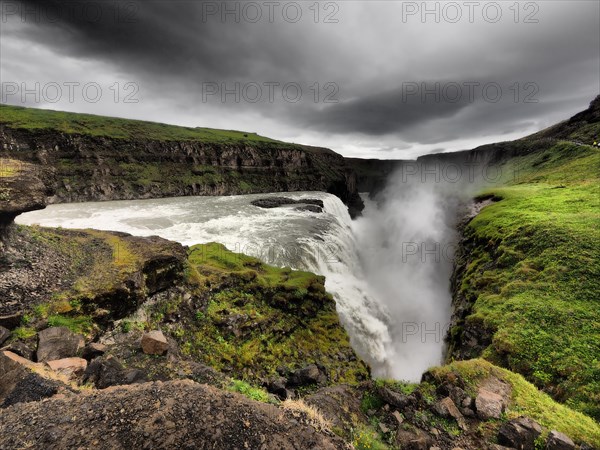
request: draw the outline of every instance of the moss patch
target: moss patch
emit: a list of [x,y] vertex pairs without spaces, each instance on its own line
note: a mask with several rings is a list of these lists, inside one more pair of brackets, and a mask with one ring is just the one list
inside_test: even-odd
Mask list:
[[506,418],[511,419],[524,415],[533,418],[546,428],[561,431],[578,442],[582,441],[595,446],[600,445],[600,426],[594,420],[555,401],[548,395],[540,391],[520,375],[505,369],[496,366],[482,359],[455,362],[429,371],[440,384],[446,380],[455,380],[458,375],[464,380],[469,390],[476,391],[479,383],[490,376],[494,376],[510,384],[512,388],[512,401],[506,413]]
[[597,286],[600,273],[600,151],[591,146],[560,142],[550,148],[510,160],[502,169],[506,175],[505,184],[483,193],[500,198],[499,202],[486,207],[465,229],[464,236],[471,250],[466,259],[466,269],[457,293],[473,303],[472,313],[465,322],[495,330],[492,343],[483,354],[485,358],[522,374],[537,386],[551,393],[554,398],[596,418],[600,418],[600,319],[598,312],[600,305],[600,294]]
[[[266,377],[276,375],[278,366],[291,370],[313,363],[319,363],[326,367],[331,381],[355,383],[366,378],[368,374],[365,364],[357,359],[350,345],[348,336],[338,320],[334,299],[324,289],[324,278],[308,272],[294,271],[288,268],[278,268],[261,263],[258,259],[228,251],[223,245],[213,243],[190,247],[187,278],[198,300],[194,304],[192,313],[181,318],[177,324],[170,325],[171,333],[180,343],[183,352],[208,365],[242,380],[254,382]],[[171,314],[183,311],[182,298],[167,302],[160,302],[153,306],[151,316],[158,324]]]
[[21,163],[15,160],[4,158],[0,158],[0,178],[7,178],[16,176],[20,171],[20,167]]

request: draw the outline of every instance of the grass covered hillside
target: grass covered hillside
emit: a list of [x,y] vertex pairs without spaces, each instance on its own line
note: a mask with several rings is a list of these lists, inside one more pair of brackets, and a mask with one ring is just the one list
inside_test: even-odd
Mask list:
[[286,143],[251,133],[239,131],[195,127],[184,127],[152,122],[86,114],[20,107],[0,104],[0,122],[11,128],[29,130],[52,130],[67,134],[76,134],[99,137],[168,141],[196,141],[208,143],[258,143],[291,145]]
[[[519,373],[558,400],[599,420],[600,411],[600,291],[597,284],[600,279],[600,148],[555,138],[544,149],[510,159],[502,167],[505,183],[484,192],[482,197],[494,197],[497,201],[487,207],[464,228],[463,250],[460,254],[455,282],[455,302],[466,302],[470,309],[469,315],[453,329],[454,346],[466,335],[479,335],[486,347],[483,354],[486,359]],[[597,136],[600,130],[600,123],[586,123],[586,139],[594,138],[589,129],[593,127]]]

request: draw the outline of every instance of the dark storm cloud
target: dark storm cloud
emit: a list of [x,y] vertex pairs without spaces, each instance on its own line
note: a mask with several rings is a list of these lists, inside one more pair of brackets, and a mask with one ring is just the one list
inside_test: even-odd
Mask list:
[[[82,2],[46,0],[21,2],[19,6],[42,11],[41,20],[19,24],[19,16],[10,16],[2,34],[52,50],[62,58],[42,62],[25,54],[21,60],[1,63],[13,76],[25,68],[31,72],[37,64],[56,65],[56,71],[69,70],[63,58],[99,62],[138,81],[147,99],[155,101],[155,107],[189,116],[212,114],[232,119],[231,128],[236,128],[235,114],[250,112],[302,138],[307,130],[322,137],[340,136],[339,140],[352,136],[367,148],[408,150],[416,143],[431,145],[469,138],[524,132],[583,108],[600,90],[600,32],[598,22],[600,7],[597,2],[539,2],[539,24],[491,23],[479,20],[472,24],[403,22],[401,18],[402,2],[338,2],[337,24],[314,23],[308,3],[302,3],[304,15],[296,24],[282,19],[280,10],[271,24],[264,16],[260,22],[221,20],[219,14],[207,14],[207,7],[224,8],[224,2],[176,1],[96,1]],[[225,102],[217,95],[202,103],[202,85],[206,83],[301,82],[305,90],[302,101]],[[472,97],[465,90],[457,100],[452,90],[442,91],[449,84],[479,83],[481,87],[491,81],[502,87],[502,98],[492,102],[477,88]],[[312,100],[309,88],[314,82],[322,86],[329,82],[336,84],[338,104]],[[440,82],[439,98],[423,97],[421,82],[431,87]],[[90,9],[86,16],[79,7],[84,4],[101,5],[101,18]],[[532,89],[525,89],[525,82],[535,85],[534,103],[523,102]],[[518,82],[518,99],[511,87]],[[228,1],[228,9],[241,3]],[[268,132],[277,135],[277,126]],[[146,112],[141,104],[140,117]]]
[[352,100],[335,104],[328,106],[318,113],[310,112],[310,116],[306,118],[307,125],[327,131],[343,133],[358,131],[368,135],[381,135],[404,131],[421,122],[439,118],[450,117],[469,105],[467,96],[451,102],[433,98],[428,101],[423,101],[422,95],[416,91],[420,90],[420,84],[411,83],[397,89],[363,96]]

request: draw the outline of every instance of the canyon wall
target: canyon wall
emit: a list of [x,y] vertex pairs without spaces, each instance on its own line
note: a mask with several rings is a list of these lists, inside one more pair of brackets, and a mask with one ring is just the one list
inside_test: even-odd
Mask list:
[[247,142],[235,141],[231,143],[148,139],[144,138],[131,139],[66,133],[51,129],[19,129],[0,123],[0,156],[41,166],[40,177],[54,194],[48,199],[50,203],[136,199],[199,195],[229,195],[285,191],[321,190],[336,195],[349,207],[350,214],[354,216],[362,210],[362,203],[357,191],[355,174],[342,157],[331,150],[276,142]]

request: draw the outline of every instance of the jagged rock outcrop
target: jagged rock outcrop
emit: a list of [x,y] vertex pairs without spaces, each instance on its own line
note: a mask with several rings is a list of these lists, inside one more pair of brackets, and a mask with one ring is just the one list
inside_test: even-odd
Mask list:
[[44,181],[50,172],[39,165],[24,162],[19,160],[2,157],[0,155],[0,248],[2,248],[2,242],[6,237],[7,229],[17,215],[27,212],[44,208],[46,203],[46,197],[51,193]]
[[[146,296],[159,292],[180,280],[186,255],[186,249],[179,244],[156,237],[134,237],[125,233],[20,227],[9,232],[5,238],[0,268],[0,316],[8,318],[14,316],[15,320],[5,320],[4,327],[13,328],[19,325],[22,312],[40,304],[49,302],[54,297],[76,298],[88,306],[100,322],[104,310],[117,317],[132,312]],[[105,319],[110,320],[110,314]]]

